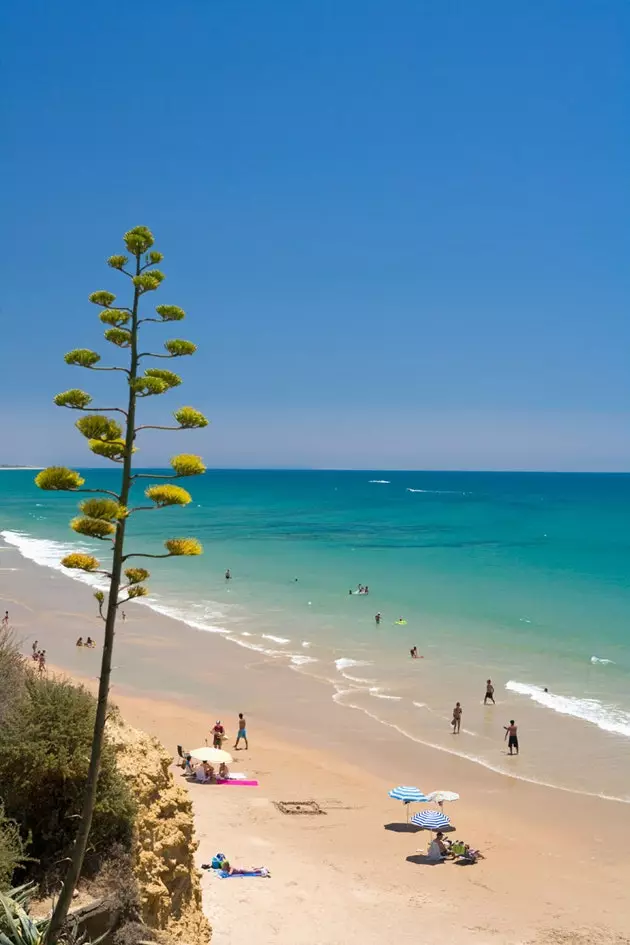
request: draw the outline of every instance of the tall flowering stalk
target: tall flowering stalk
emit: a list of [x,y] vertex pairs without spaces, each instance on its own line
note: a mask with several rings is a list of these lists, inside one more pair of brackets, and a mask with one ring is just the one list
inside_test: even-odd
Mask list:
[[137,425],[136,413],[139,400],[164,393],[182,384],[179,375],[160,367],[144,367],[148,358],[172,359],[192,355],[197,349],[192,342],[180,339],[166,340],[163,353],[140,351],[140,325],[152,322],[164,324],[181,321],[186,313],[176,305],[156,305],[154,315],[140,315],[142,297],[159,289],[165,275],[157,268],[164,256],[151,248],[155,240],[149,229],[140,225],[124,235],[128,255],[112,255],[106,262],[129,279],[132,292],[131,307],[115,306],[116,296],[105,290],[94,292],[88,299],[101,309],[100,320],[106,327],[104,339],[127,354],[126,366],[101,366],[99,353],[88,349],[75,349],[66,354],[65,363],[94,371],[115,371],[123,374],[127,389],[126,407],[93,407],[91,395],[76,387],[55,396],[56,405],[86,413],[75,423],[93,453],[121,466],[119,491],[83,488],[85,481],[79,472],[63,467],[50,467],[40,472],[34,481],[40,489],[93,494],[79,503],[81,514],[70,521],[71,528],[79,534],[105,542],[111,552],[111,564],[103,568],[95,556],[79,552],[67,555],[61,562],[66,568],[107,575],[109,592],[94,592],[105,627],[95,725],[82,811],[70,864],[46,934],[46,945],[56,943],[72,900],[72,895],[81,872],[94,811],[106,721],[116,620],[119,606],[146,594],[147,569],[126,565],[130,558],[163,558],[202,554],[202,547],[195,538],[173,538],[166,540],[164,554],[148,554],[125,550],[125,531],[129,517],[141,511],[188,505],[192,497],[183,487],[162,482],[150,485],[145,489],[146,505],[129,507],[130,490],[135,480],[148,479],[169,480],[202,474],[206,469],[200,457],[185,453],[171,458],[172,475],[150,476],[133,470],[132,462],[137,434],[144,429],[179,430],[207,427],[208,420],[193,407],[182,407],[174,412],[176,426]]

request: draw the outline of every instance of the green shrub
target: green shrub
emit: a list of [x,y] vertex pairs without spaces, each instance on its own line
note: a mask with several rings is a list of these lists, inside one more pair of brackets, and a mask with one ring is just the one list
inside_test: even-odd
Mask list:
[[25,844],[22,839],[18,825],[15,821],[5,816],[4,807],[0,802],[0,891],[8,890],[11,886],[13,877],[18,867],[22,866],[25,861]]
[[[64,869],[63,859],[69,855],[74,839],[88,769],[95,713],[95,700],[87,690],[62,679],[37,677],[27,672],[22,696],[0,728],[0,793],[8,816],[17,821],[23,836],[31,835],[30,855],[36,862],[29,865],[26,871],[29,877],[41,879],[43,875]],[[85,872],[91,874],[114,843],[129,846],[134,816],[134,806],[126,783],[117,770],[114,749],[106,743],[103,753],[96,808],[93,820]]]
[[5,627],[0,627],[0,728],[3,727],[9,714],[23,694],[24,682],[26,674],[25,669],[25,662],[19,651],[11,630]]

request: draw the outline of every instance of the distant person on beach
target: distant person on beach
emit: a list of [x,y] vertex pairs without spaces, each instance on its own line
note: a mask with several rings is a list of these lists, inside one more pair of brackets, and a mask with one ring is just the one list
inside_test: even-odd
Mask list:
[[38,661],[38,666],[39,672],[41,675],[45,671],[46,663],[46,651],[42,650],[39,654]]
[[369,594],[369,588],[366,584],[366,586],[364,586],[363,591],[364,594],[367,595]]
[[89,635],[84,645],[87,647],[91,648],[95,647],[95,643],[94,642]]
[[228,568],[225,573],[225,578],[226,580],[230,580],[232,577],[230,569]]
[[417,646],[415,646],[411,648],[410,653],[411,657],[415,659],[418,658],[418,653]]
[[38,651],[38,640],[35,640],[32,646],[32,652],[34,658]]
[[517,731],[517,727],[514,720],[510,720],[509,726],[504,726],[505,731],[504,742],[507,738],[509,753],[511,756],[515,752],[518,756],[519,752],[519,747]]
[[225,730],[221,722],[221,720],[217,720],[212,730],[213,740],[213,747],[221,749],[224,736],[225,736]]
[[126,622],[126,614],[123,610],[121,613],[122,623]]
[[378,626],[380,624],[381,620],[381,614],[379,611],[375,616],[375,622]]
[[234,747],[235,750],[238,749],[239,743],[242,738],[245,743],[245,749],[248,750],[248,742],[246,725],[246,721],[243,715],[243,713],[239,713],[238,720],[238,729],[236,741]]
[[79,637],[76,642],[76,646],[79,647],[83,647],[84,645],[82,637]]
[[6,613],[2,619],[2,625],[4,628],[8,627],[9,623],[9,614],[8,610],[4,612]]
[[486,705],[489,699],[495,705],[494,692],[494,687],[490,679],[488,679],[486,685],[486,690],[483,702],[484,705]]
[[453,710],[453,717],[451,722],[453,729],[453,734],[460,734],[461,719],[463,710],[462,709],[460,702],[457,702]]

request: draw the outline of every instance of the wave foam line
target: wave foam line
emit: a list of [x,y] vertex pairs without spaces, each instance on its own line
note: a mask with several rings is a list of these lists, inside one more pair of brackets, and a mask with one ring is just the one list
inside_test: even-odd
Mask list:
[[630,714],[612,705],[607,705],[595,699],[581,699],[570,696],[563,696],[548,692],[540,687],[509,680],[505,687],[507,690],[527,696],[533,701],[560,714],[568,715],[595,725],[605,731],[630,737]]
[[477,756],[469,755],[441,745],[424,740],[410,733],[395,723],[386,721],[364,707],[355,704],[343,702],[342,697],[348,695],[356,695],[357,689],[341,689],[337,687],[337,692],[332,697],[334,702],[344,707],[358,710],[379,723],[393,729],[406,738],[418,744],[467,760],[505,777],[526,782],[576,795],[597,797],[604,800],[630,804],[630,796],[626,798],[575,789],[515,774],[505,770]]

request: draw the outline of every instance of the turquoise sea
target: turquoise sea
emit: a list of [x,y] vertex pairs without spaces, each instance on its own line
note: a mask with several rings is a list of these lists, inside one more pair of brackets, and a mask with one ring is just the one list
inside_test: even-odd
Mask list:
[[[194,535],[205,544],[202,558],[153,562],[150,605],[208,633],[218,633],[261,658],[285,662],[288,671],[312,674],[329,681],[331,698],[423,742],[508,774],[573,790],[629,800],[630,714],[630,475],[455,472],[266,471],[219,470],[187,483],[195,499],[189,508],[137,514],[131,525],[129,548],[157,552],[164,537]],[[37,491],[31,470],[0,472],[0,530],[5,541],[39,564],[55,568],[64,550],[88,546],[67,528],[77,497]],[[518,760],[505,757],[501,729],[511,716],[519,721],[522,751]],[[87,470],[88,486],[115,488],[119,471]],[[463,733],[455,739],[450,731],[450,714],[456,698],[464,707]],[[488,676],[494,681],[498,706],[486,708],[480,705]],[[360,583],[370,587],[369,596],[348,593]],[[410,660],[409,651],[415,644],[423,659]]]

